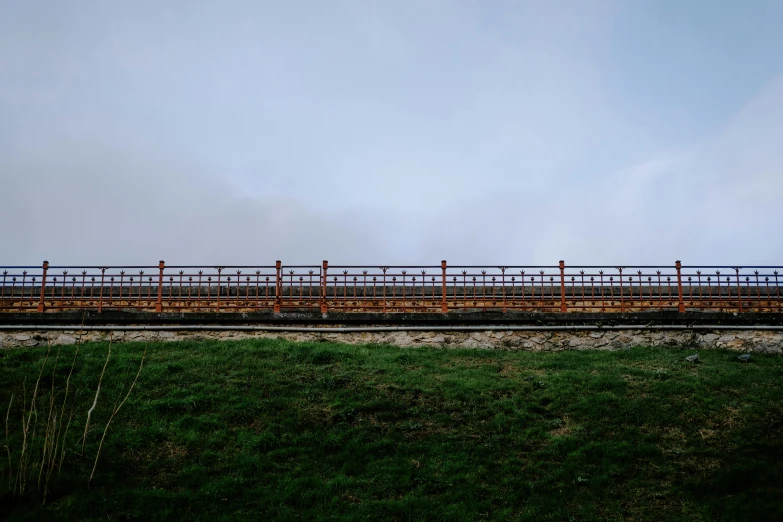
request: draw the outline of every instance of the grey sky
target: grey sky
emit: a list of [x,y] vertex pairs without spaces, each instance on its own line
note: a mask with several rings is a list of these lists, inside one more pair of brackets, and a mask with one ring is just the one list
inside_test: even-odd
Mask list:
[[0,221],[3,225],[0,264],[37,264],[45,258],[56,264],[148,264],[164,258],[170,264],[268,264],[279,258],[288,263],[356,263],[553,264],[669,264],[679,257],[687,264],[783,264],[780,206],[783,184],[783,1],[448,1],[50,2],[0,0]]

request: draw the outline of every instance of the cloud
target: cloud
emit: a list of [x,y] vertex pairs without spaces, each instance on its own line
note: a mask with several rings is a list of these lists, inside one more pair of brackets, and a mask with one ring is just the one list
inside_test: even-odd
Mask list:
[[679,257],[686,263],[781,263],[783,242],[776,240],[783,180],[778,150],[783,130],[783,80],[776,79],[730,118],[709,118],[726,122],[675,144],[619,113],[607,85],[624,65],[611,62],[612,36],[622,20],[623,3],[607,2],[599,9],[572,9],[552,4],[486,4],[442,2],[413,9],[393,8],[386,4],[345,4],[308,11],[288,6],[181,11],[133,6],[120,15],[98,10],[43,19],[36,13],[15,14],[16,25],[0,21],[0,186],[0,264],[124,264],[272,264],[277,258],[291,264],[419,264],[557,264],[670,264]]

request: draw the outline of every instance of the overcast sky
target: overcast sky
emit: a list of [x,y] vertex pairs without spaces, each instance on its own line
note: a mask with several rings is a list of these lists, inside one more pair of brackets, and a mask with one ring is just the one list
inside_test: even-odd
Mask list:
[[626,264],[783,264],[783,0],[767,1],[580,1],[422,0],[145,2],[0,0],[0,264],[156,264],[269,264],[280,258],[286,263],[435,264],[446,258],[452,264]]

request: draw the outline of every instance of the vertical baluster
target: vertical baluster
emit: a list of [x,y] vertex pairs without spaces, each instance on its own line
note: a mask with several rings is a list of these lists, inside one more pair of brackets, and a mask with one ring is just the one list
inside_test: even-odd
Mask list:
[[756,270],[754,272],[756,285],[757,293],[757,308],[761,306],[761,298],[759,282],[759,272],[760,271]]
[[[53,276],[52,281],[51,307],[58,311],[57,306],[56,293],[58,280],[56,276]],[[0,288],[0,308],[2,308],[2,288]],[[63,310],[58,310],[61,311]]]
[[485,311],[486,307],[486,287],[487,289],[486,282],[486,270],[482,270],[481,272],[482,276],[482,298],[483,308]]
[[105,278],[105,274],[106,268],[101,268],[101,278],[99,292],[99,297],[98,312],[100,313],[102,312],[103,296],[103,289]]
[[[220,313],[220,302],[222,285],[221,283],[222,271],[222,267],[216,267],[217,273],[217,284],[216,307],[216,312]],[[277,262],[276,295],[277,298],[275,308],[275,313],[279,313],[280,311],[279,299],[280,297],[279,291],[281,286],[280,281],[280,265],[279,261]]]
[[515,276],[511,276],[511,305],[512,309],[516,307],[516,293],[515,280]]
[[[183,302],[183,298],[182,294],[183,288],[183,284],[184,270],[181,269],[178,273],[179,277],[178,286],[178,295],[177,300],[178,302],[175,308],[182,308]],[[171,294],[168,297],[170,303],[173,297]]]
[[716,269],[716,275],[717,291],[719,303],[719,310],[723,312],[723,303],[722,292],[720,284],[720,271]]
[[506,310],[506,303],[505,280],[505,271],[507,267],[499,267],[501,271],[501,282],[502,304],[502,310],[505,314]]
[[586,302],[587,298],[585,294],[585,271],[580,269],[579,274],[580,278],[582,282],[582,311],[584,312],[587,308],[587,303]]
[[113,303],[113,285],[115,278],[114,276],[110,276],[110,280],[109,299],[109,306],[112,307]]
[[727,299],[727,305],[731,307],[731,291],[732,293],[731,287],[730,278],[728,275],[725,280],[726,281]]
[[[71,279],[71,307],[73,308],[77,306],[77,304],[75,293],[75,284],[77,279],[76,276],[72,276]],[[78,306],[81,306],[80,303]]]
[[325,259],[322,264],[321,292],[320,303],[321,307],[320,309],[322,313],[327,313],[327,284],[328,282],[327,277],[328,263]]
[[385,314],[387,310],[386,291],[386,276],[387,268],[385,267],[381,267],[383,274],[382,299],[383,297],[383,311]]
[[765,275],[766,293],[767,302],[767,307],[771,306],[770,296],[769,281],[769,277]]
[[[118,299],[119,299],[119,305],[122,309],[123,305],[124,280],[125,271],[121,269],[120,274],[120,283]],[[126,301],[125,303],[126,307],[128,304]]]
[[196,303],[196,307],[198,311],[201,311],[202,305],[201,298],[202,280],[203,270],[198,270],[197,275],[198,273],[198,281]]
[[525,303],[526,298],[525,293],[526,295],[525,284],[525,272],[526,271],[522,270],[520,271],[521,277],[520,279],[521,283],[521,290],[522,308],[524,309],[526,305],[526,301]]
[[441,266],[442,291],[441,302],[441,313],[448,313],[447,290],[447,261],[442,259]]
[[43,261],[42,268],[42,273],[41,286],[38,306],[37,311],[42,314],[45,310],[45,293],[47,278],[49,263],[48,261]]
[[10,297],[9,308],[13,308],[14,303],[15,289],[15,284],[17,279],[16,276],[12,276],[12,280],[11,291]]
[[308,306],[313,306],[313,278],[314,270],[310,270],[308,271],[309,277],[309,293]]
[[613,280],[613,276],[609,276],[609,282],[610,288],[609,286],[610,292],[610,304],[613,308],[614,306],[614,293]]
[[80,306],[83,307],[85,306],[84,296],[86,283],[86,277],[87,271],[83,269],[82,273],[82,277],[80,295]]
[[269,307],[269,286],[270,278],[269,276],[265,276],[265,306]]
[[209,308],[209,304],[211,301],[211,297],[212,287],[211,283],[212,279],[212,276],[208,276],[207,279],[206,299],[206,303],[205,304],[207,308],[208,310]]
[[2,274],[3,278],[2,287],[0,287],[0,307],[5,307],[5,294],[6,282],[8,271],[9,270],[4,270]]
[[467,271],[463,269],[462,273],[463,277],[463,283],[462,298],[463,308],[467,307],[467,294],[466,277]]
[[255,308],[257,311],[259,307],[260,279],[260,275],[261,271],[259,270],[255,270],[255,277],[256,275],[255,282]]
[[563,260],[559,260],[560,276],[560,290],[561,294],[560,299],[560,312],[567,312],[567,307],[565,293],[565,265]]
[[363,290],[362,297],[363,303],[362,301],[362,306],[365,307],[367,306],[367,278],[368,270],[364,269],[366,270],[362,270],[363,280]]
[[402,311],[405,312],[405,305],[406,293],[405,294],[406,287],[405,289],[406,283],[406,277],[407,271],[405,270],[401,270],[402,276],[402,307],[403,305]]
[[26,277],[28,273],[25,269],[22,273],[23,277],[22,278],[22,285],[20,289],[19,312],[22,312],[23,310],[25,299],[25,295]]
[[412,276],[411,302],[412,310],[415,311],[417,305],[416,294],[416,276]]
[[675,263],[677,281],[678,301],[678,312],[682,313],[685,312],[685,309],[683,297],[682,283],[681,270],[681,261],[677,260]]
[[637,273],[639,285],[639,299],[640,309],[644,311],[645,305],[644,307],[645,300],[643,294],[643,290],[642,271],[638,269]]

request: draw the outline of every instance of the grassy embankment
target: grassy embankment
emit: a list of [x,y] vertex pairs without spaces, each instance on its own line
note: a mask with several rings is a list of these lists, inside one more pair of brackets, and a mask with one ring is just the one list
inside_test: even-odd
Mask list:
[[[0,459],[0,519],[215,519],[478,520],[783,520],[783,358],[754,354],[746,365],[728,351],[702,351],[700,365],[686,364],[682,350],[633,348],[629,350],[542,353],[289,343],[280,341],[150,343],[137,384],[108,429],[92,483],[88,483],[104,427],[137,373],[144,345],[114,344],[85,442],[81,439],[109,345],[82,344],[69,384],[69,397],[61,409],[75,346],[53,347],[41,373],[47,349],[13,349],[0,352],[0,396],[3,419],[13,393],[8,419],[10,462],[4,447]],[[66,434],[62,425],[48,433],[66,448],[61,470],[54,464],[45,505],[38,479],[43,452],[47,421],[60,410],[72,421]],[[27,489],[23,495],[12,495],[20,465],[23,409],[30,420],[26,457]],[[34,417],[29,416],[32,391],[40,373]]]

